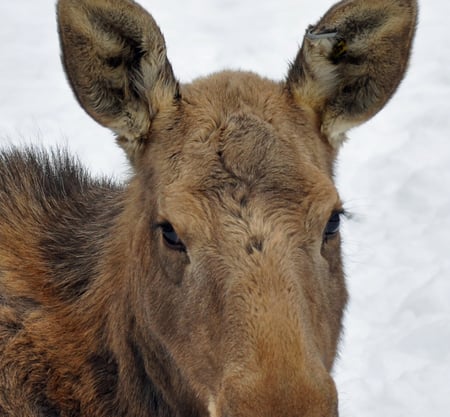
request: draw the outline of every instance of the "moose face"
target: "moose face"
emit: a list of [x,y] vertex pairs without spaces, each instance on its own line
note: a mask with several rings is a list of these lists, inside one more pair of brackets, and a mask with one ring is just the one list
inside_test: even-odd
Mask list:
[[[142,293],[152,329],[169,349],[199,393],[216,407],[222,407],[221,403],[238,404],[253,397],[250,409],[258,415],[256,404],[285,402],[296,409],[306,388],[311,396],[320,396],[323,389],[332,402],[325,407],[336,407],[334,387],[328,375],[336,352],[346,294],[340,258],[339,217],[343,208],[329,174],[334,151],[323,140],[305,111],[295,106],[280,86],[250,74],[239,74],[240,82],[234,89],[229,87],[231,74],[226,73],[183,87],[175,124],[172,117],[155,118],[155,138],[138,163],[139,198],[143,229],[135,232],[145,241],[150,232],[149,252],[156,255],[158,273],[151,273],[151,286],[146,275]],[[264,91],[265,95],[255,95],[255,91]],[[228,103],[222,99],[231,95]]]

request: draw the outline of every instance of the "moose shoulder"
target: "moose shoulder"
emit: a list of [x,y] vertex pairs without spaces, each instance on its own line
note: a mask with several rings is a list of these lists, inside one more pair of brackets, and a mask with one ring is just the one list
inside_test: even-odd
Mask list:
[[273,82],[250,73],[223,72],[180,86],[167,58],[163,36],[152,17],[132,0],[59,0],[57,7],[63,62],[70,84],[81,106],[98,122],[114,131],[132,166],[133,174],[125,187],[90,178],[79,165],[61,151],[50,155],[38,150],[3,150],[0,155],[0,415],[17,417],[338,417],[336,388],[330,375],[335,357],[347,296],[341,263],[339,225],[343,207],[332,180],[334,160],[348,130],[370,118],[384,106],[405,74],[416,23],[417,5],[415,0],[345,0],[332,7],[316,25],[310,27],[284,82]]

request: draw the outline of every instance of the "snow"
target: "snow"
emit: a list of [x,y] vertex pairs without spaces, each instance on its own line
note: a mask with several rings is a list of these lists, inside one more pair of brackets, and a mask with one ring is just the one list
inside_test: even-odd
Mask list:
[[[449,1],[430,0],[421,4],[420,21],[411,64],[407,77],[387,107],[370,122],[350,133],[351,139],[342,149],[339,160],[337,182],[347,208],[353,215],[344,225],[344,256],[351,300],[347,311],[340,358],[335,369],[342,416],[388,417],[449,417],[450,404],[450,48],[448,37]],[[0,7],[4,23],[0,27],[1,48],[0,71],[0,147],[10,143],[39,143],[45,146],[57,144],[69,147],[97,174],[104,173],[123,179],[128,168],[124,157],[114,142],[110,133],[96,124],[79,108],[65,80],[60,64],[53,1],[20,0],[13,2],[3,1]],[[277,80],[285,75],[289,60],[293,60],[307,24],[314,22],[333,4],[333,0],[281,0],[277,1],[259,0],[142,0],[141,4],[153,14],[165,34],[170,59],[178,77],[183,81],[224,68],[237,68],[256,71]]]

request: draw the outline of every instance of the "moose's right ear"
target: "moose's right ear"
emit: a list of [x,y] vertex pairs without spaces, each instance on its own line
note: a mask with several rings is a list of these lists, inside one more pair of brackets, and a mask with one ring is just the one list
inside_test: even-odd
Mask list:
[[417,0],[343,0],[332,7],[318,23],[308,29],[302,47],[289,71],[287,85],[296,100],[312,108],[319,117],[322,131],[332,146],[337,148],[343,142],[347,130],[367,120],[382,108],[395,91],[405,73],[408,62],[417,19]]
[[166,55],[165,41],[153,18],[141,7],[132,0],[59,0],[57,6],[59,31],[64,68],[72,88],[82,107],[98,122],[111,129],[118,135],[121,143],[131,158],[145,142],[146,136],[153,118],[161,108],[173,105],[179,94],[178,85]]

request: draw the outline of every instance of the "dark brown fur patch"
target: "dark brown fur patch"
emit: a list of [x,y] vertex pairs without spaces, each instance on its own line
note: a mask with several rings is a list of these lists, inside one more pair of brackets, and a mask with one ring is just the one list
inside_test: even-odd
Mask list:
[[[96,265],[92,260],[100,256],[99,242],[109,229],[114,218],[110,209],[105,213],[105,207],[111,199],[112,194],[119,192],[119,188],[106,179],[92,180],[83,168],[64,151],[57,151],[50,155],[34,149],[19,152],[14,149],[0,153],[0,186],[6,194],[11,195],[10,201],[3,199],[0,203],[0,213],[3,209],[7,218],[12,219],[18,212],[6,213],[9,203],[24,211],[19,202],[20,196],[26,196],[33,208],[31,213],[41,225],[38,237],[41,256],[51,273],[51,280],[47,285],[55,292],[55,296],[60,297],[64,300],[77,299],[88,289],[90,280],[96,273]],[[21,222],[20,217],[15,222]]]

